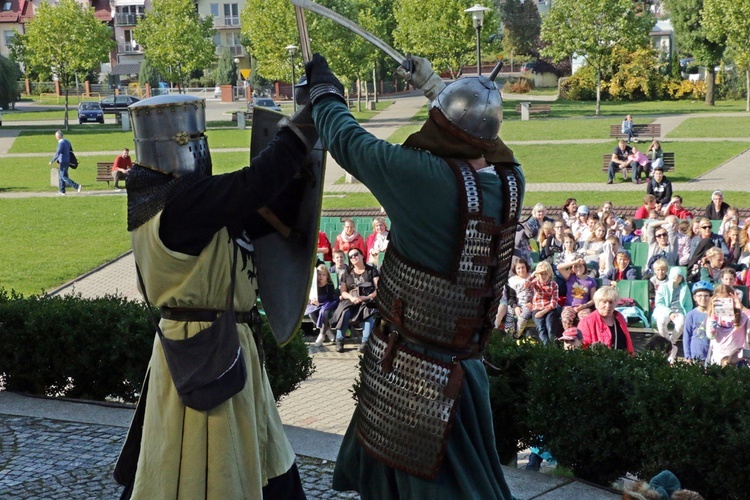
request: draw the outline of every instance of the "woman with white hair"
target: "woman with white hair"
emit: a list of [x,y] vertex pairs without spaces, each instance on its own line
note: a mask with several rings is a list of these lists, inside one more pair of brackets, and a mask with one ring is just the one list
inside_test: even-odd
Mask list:
[[634,355],[634,350],[631,337],[624,316],[615,309],[619,296],[616,288],[609,286],[603,286],[594,293],[594,304],[596,310],[581,320],[578,327],[583,334],[583,347],[587,348],[593,344],[600,343],[612,349],[626,350]]

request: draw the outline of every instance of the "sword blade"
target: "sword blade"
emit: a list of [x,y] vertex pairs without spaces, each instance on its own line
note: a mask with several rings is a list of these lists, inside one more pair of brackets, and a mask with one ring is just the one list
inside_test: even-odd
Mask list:
[[331,20],[357,34],[374,45],[379,48],[399,64],[401,64],[406,58],[400,53],[375,35],[366,30],[350,20],[331,10],[310,0],[290,0],[296,9],[302,8],[331,19]]
[[305,63],[309,62],[312,58],[312,54],[305,16],[303,8],[295,6],[295,13],[300,39],[300,45],[303,61]]

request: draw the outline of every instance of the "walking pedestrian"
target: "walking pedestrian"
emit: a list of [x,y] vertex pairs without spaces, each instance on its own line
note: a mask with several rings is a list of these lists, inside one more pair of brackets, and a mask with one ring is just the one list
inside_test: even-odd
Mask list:
[[72,146],[70,142],[64,138],[62,131],[58,131],[54,134],[58,142],[57,149],[53,157],[49,163],[49,165],[56,161],[59,163],[59,188],[58,195],[66,195],[66,186],[74,187],[79,194],[82,190],[82,186],[71,179],[68,174],[70,163],[70,154],[72,150]]

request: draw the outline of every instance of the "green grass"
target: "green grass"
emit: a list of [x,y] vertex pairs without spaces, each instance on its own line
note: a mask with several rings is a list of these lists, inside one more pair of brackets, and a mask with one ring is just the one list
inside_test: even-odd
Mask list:
[[[616,143],[609,144],[511,145],[518,161],[522,164],[528,183],[587,182],[606,182],[606,175],[601,169],[603,154],[612,152]],[[750,142],[675,142],[671,143],[664,141],[662,145],[663,149],[675,153],[676,171],[667,174],[672,182],[683,182],[691,180],[716,167],[725,161],[750,147]]]
[[696,138],[735,137],[750,137],[750,116],[744,115],[745,116],[719,117],[689,118],[684,121],[674,130],[667,135],[668,138],[679,138],[692,137]]
[[[13,122],[18,121],[41,120],[58,120],[62,121],[64,118],[64,110],[46,110],[42,111],[3,111],[3,121]],[[72,106],[69,109],[69,121],[77,121],[77,114],[76,107]]]
[[[611,123],[619,123],[626,114],[632,114],[636,124],[651,121],[652,117],[673,114],[731,112],[745,112],[745,100],[739,100],[717,101],[715,106],[706,106],[703,101],[679,100],[681,101],[606,101],[602,102],[600,116],[607,117],[617,117],[617,121]],[[552,117],[595,116],[595,101],[570,101],[558,99],[552,103]],[[515,113],[515,104],[525,99],[504,100],[504,118],[512,118],[520,117],[520,113]]]
[[130,248],[130,240],[126,228],[126,197],[114,196],[100,197],[68,196],[55,198],[0,199],[0,267],[0,286],[26,294],[38,293],[42,290],[50,290],[116,257]]

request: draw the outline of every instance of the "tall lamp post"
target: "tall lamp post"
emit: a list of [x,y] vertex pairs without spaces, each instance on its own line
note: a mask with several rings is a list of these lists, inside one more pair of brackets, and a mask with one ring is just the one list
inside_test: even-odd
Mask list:
[[289,54],[291,62],[292,78],[292,91],[293,109],[295,113],[297,110],[297,106],[294,94],[294,87],[296,83],[295,74],[294,56],[296,52],[299,47],[291,44],[285,47]]
[[464,10],[464,12],[471,13],[474,27],[476,30],[476,40],[477,62],[477,72],[478,76],[481,76],[481,56],[480,35],[483,22],[484,12],[490,10],[490,9],[479,4],[476,4],[472,7]]
[[235,67],[237,80],[236,82],[237,90],[237,96],[239,100],[240,94],[241,82],[241,78],[239,70],[239,66],[240,60],[239,58],[234,58]]

